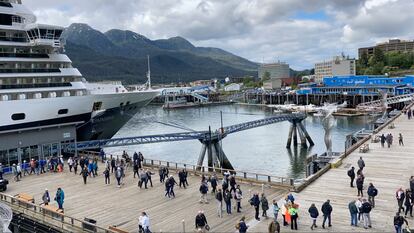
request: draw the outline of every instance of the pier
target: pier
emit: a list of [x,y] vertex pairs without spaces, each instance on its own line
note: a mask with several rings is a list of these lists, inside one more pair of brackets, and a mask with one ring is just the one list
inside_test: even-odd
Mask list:
[[[146,211],[151,218],[151,232],[194,232],[194,218],[199,210],[204,211],[212,232],[234,232],[234,226],[243,215],[249,218],[254,215],[254,210],[247,201],[251,193],[264,191],[270,203],[274,199],[279,199],[286,195],[292,187],[290,179],[246,172],[236,171],[238,175],[236,179],[241,186],[244,198],[242,202],[243,213],[238,213],[233,209],[233,215],[227,215],[224,207],[223,218],[218,218],[216,214],[216,203],[214,195],[208,194],[209,204],[199,204],[200,195],[199,189],[201,174],[206,174],[195,169],[195,165],[187,165],[170,162],[146,159],[144,165],[155,173],[152,177],[154,188],[141,189],[137,186],[138,178],[133,179],[132,168],[126,172],[125,185],[117,189],[115,178],[111,174],[111,185],[105,185],[101,169],[98,177],[94,178],[88,177],[87,185],[83,184],[82,176],[69,173],[67,166],[63,173],[48,173],[37,176],[33,175],[24,177],[20,182],[12,182],[5,194],[0,196],[2,202],[11,203],[11,197],[19,193],[26,193],[34,197],[35,205],[30,205],[28,210],[25,206],[10,205],[14,211],[19,210],[29,215],[54,225],[56,227],[63,226],[63,229],[74,232],[83,231],[82,226],[84,218],[89,218],[97,221],[98,232],[115,233],[107,228],[111,226],[118,226],[118,228],[127,232],[137,232],[138,218],[142,211]],[[189,187],[186,189],[175,187],[176,198],[170,199],[164,197],[165,189],[164,184],[160,184],[157,168],[160,164],[170,167],[170,174],[177,178],[178,169],[186,167],[189,172]],[[45,188],[48,188],[51,196],[51,206],[57,206],[53,200],[57,187],[62,187],[65,193],[64,215],[58,215],[58,220],[51,218],[44,214],[39,204]],[[209,167],[203,167],[201,171],[208,171]],[[218,178],[222,177],[217,170]],[[232,208],[236,201],[232,200]],[[103,164],[99,164],[102,169]]]
[[[369,151],[366,153],[361,153],[358,147],[342,160],[332,164],[319,175],[306,187],[301,191],[295,195],[295,203],[299,203],[299,214],[298,227],[300,232],[308,232],[312,221],[307,211],[311,204],[315,203],[320,213],[317,223],[319,227],[313,231],[322,232],[394,232],[393,219],[398,208],[395,193],[398,188],[403,187],[404,190],[409,187],[409,179],[414,170],[414,135],[411,133],[414,126],[414,120],[408,120],[405,115],[401,115],[393,121],[395,128],[391,129],[385,126],[376,135],[391,133],[394,135],[394,142],[390,149],[386,147],[382,148],[379,142],[375,143],[371,141],[371,136],[367,136],[365,143],[369,145]],[[351,166],[357,167],[357,161],[361,155],[366,163],[364,170],[365,179],[364,186],[364,198],[368,198],[366,193],[369,183],[373,183],[380,193],[375,199],[376,205],[371,212],[372,228],[365,230],[360,221],[358,229],[350,226],[350,216],[348,208],[349,202],[357,199],[357,189],[349,186],[350,180],[347,173]],[[323,218],[320,209],[322,205],[328,198],[333,208],[332,219],[332,228],[322,229],[321,226]],[[258,224],[251,230],[255,232],[265,232],[267,228],[267,224]],[[405,146],[398,146],[398,133],[403,133]],[[411,227],[414,223],[414,218],[408,218]],[[290,229],[282,227],[282,231],[290,231]]]

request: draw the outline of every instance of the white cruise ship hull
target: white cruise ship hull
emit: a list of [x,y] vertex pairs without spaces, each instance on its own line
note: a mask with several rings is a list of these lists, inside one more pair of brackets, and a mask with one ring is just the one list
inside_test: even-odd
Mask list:
[[[9,131],[23,130],[28,128],[41,127],[70,123],[88,122],[91,117],[91,111],[93,104],[93,99],[88,96],[72,96],[74,97],[69,97],[37,99],[31,99],[8,101],[0,101],[0,107],[1,111],[0,118],[0,134]],[[22,112],[25,116],[24,119],[18,120],[13,120],[12,118],[13,114],[21,114]],[[68,111],[64,114],[59,114],[59,110]]]
[[102,102],[102,107],[103,111],[99,111],[97,114],[92,113],[92,117],[90,121],[78,127],[77,132],[77,141],[84,141],[106,139],[112,138],[138,111],[141,108],[145,106],[155,98],[160,93],[157,91],[143,91],[141,92],[134,92],[110,94],[96,94],[92,95],[95,102]]

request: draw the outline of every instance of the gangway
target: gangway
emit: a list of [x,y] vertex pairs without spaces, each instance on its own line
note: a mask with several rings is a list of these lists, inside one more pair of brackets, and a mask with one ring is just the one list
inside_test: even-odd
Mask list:
[[104,148],[154,143],[180,141],[191,140],[198,140],[202,143],[202,147],[198,162],[198,164],[201,168],[206,152],[208,155],[208,163],[209,167],[219,167],[233,170],[233,167],[227,158],[219,142],[224,138],[230,134],[279,122],[288,121],[292,123],[290,131],[289,130],[288,147],[290,147],[293,132],[294,145],[297,146],[297,131],[300,137],[302,146],[307,148],[306,139],[309,141],[310,146],[315,145],[301,122],[308,116],[302,113],[296,113],[294,114],[283,114],[243,123],[227,126],[213,131],[210,129],[207,131],[198,131],[164,134],[130,137],[88,141],[64,144],[62,146],[65,150],[72,151],[87,150]]
[[199,100],[201,102],[208,102],[209,98],[195,92],[192,92],[190,95],[194,97],[194,98]]
[[381,108],[387,106],[391,104],[401,103],[404,102],[413,101],[414,95],[414,93],[410,93],[412,94],[407,94],[390,97],[383,99],[385,100],[382,99],[369,102],[362,103],[357,106],[357,109],[360,110],[365,110],[375,108]]

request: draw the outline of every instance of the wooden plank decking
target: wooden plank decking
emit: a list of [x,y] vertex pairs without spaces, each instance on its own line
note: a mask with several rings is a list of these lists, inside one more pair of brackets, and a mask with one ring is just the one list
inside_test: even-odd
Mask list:
[[[253,191],[261,191],[261,186],[254,186],[250,184],[242,184],[242,188],[245,198],[242,203],[243,213],[228,216],[224,212],[222,220],[216,216],[216,203],[213,196],[209,195],[210,204],[199,204],[199,176],[189,176],[189,189],[175,188],[176,198],[170,200],[164,196],[164,185],[159,182],[157,174],[153,176],[154,187],[147,190],[137,188],[137,179],[134,180],[131,169],[127,173],[125,185],[119,189],[115,184],[115,179],[111,177],[111,185],[105,185],[103,175],[93,178],[88,178],[88,184],[84,185],[81,177],[65,170],[63,173],[35,175],[23,177],[22,181],[16,183],[12,181],[8,188],[6,194],[13,195],[24,192],[34,196],[39,205],[44,189],[48,188],[53,200],[57,188],[62,187],[65,193],[65,199],[64,206],[66,215],[80,219],[87,217],[96,220],[98,225],[106,228],[110,225],[124,224],[118,228],[132,232],[136,232],[138,228],[138,217],[142,211],[146,211],[150,216],[152,232],[182,232],[182,220],[185,220],[186,232],[193,232],[195,216],[199,210],[204,210],[212,231],[217,232],[234,232],[235,223],[244,215],[250,219],[254,214],[254,209],[247,204],[249,189]],[[272,199],[279,199],[287,193],[287,189],[265,188],[265,192],[268,197],[270,203]],[[57,204],[51,201],[52,206]]]
[[[414,175],[414,120],[408,120],[406,116],[402,115],[394,121],[396,128],[392,129],[385,128],[379,134],[392,133],[394,137],[394,144],[389,148],[382,148],[380,143],[370,143],[368,153],[359,153],[359,149],[352,153],[344,160],[342,165],[338,168],[330,170],[309,186],[299,193],[295,195],[296,201],[300,206],[298,225],[299,231],[304,232],[310,232],[311,220],[307,211],[311,204],[315,203],[318,208],[321,216],[320,208],[325,200],[330,199],[333,207],[332,222],[333,228],[321,229],[322,217],[320,216],[317,223],[319,227],[314,231],[347,232],[395,232],[393,225],[393,218],[398,208],[395,196],[395,191],[400,187],[409,188],[409,181],[410,176]],[[361,155],[365,161],[366,165],[364,173],[366,177],[364,184],[364,197],[367,198],[366,189],[371,182],[376,186],[379,191],[376,201],[376,207],[371,211],[372,229],[365,230],[361,222],[357,228],[350,226],[350,217],[348,209],[348,203],[352,200],[356,200],[357,196],[357,189],[349,187],[349,179],[347,175],[347,170],[352,166],[357,167],[357,161]],[[257,225],[251,230],[257,232],[266,232],[267,228],[267,224],[262,223]],[[405,146],[398,146],[398,134],[403,133]],[[414,226],[414,218],[408,218],[410,226]],[[282,232],[290,231],[290,227],[286,228],[282,227]]]

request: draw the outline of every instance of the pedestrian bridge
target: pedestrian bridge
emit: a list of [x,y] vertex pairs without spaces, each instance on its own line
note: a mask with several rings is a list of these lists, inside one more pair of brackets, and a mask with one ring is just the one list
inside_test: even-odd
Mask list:
[[202,166],[206,152],[208,155],[208,165],[211,167],[220,167],[233,170],[233,167],[227,158],[219,142],[228,135],[242,131],[267,125],[281,122],[288,121],[292,123],[289,133],[289,135],[287,147],[290,147],[292,138],[294,146],[297,146],[297,133],[300,137],[302,146],[307,147],[306,139],[311,146],[315,145],[301,122],[308,116],[302,113],[295,113],[293,114],[282,114],[266,118],[243,123],[227,126],[213,131],[210,129],[206,131],[195,131],[175,133],[152,135],[118,138],[79,142],[63,145],[63,147],[70,151],[75,151],[96,149],[112,147],[135,145],[154,143],[179,141],[192,140],[198,140],[202,143],[202,147],[197,165]]
[[414,97],[414,93],[410,94],[400,95],[396,96],[387,98],[384,100],[382,99],[369,102],[362,103],[357,106],[357,109],[360,110],[368,110],[374,108],[384,108],[389,105],[392,104],[400,103],[410,101],[412,101]]

